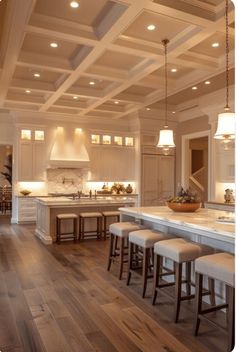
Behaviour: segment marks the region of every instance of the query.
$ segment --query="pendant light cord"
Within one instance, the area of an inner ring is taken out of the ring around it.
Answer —
[[[225,110],[229,110],[229,30],[228,9],[228,0],[226,0],[225,16],[226,32],[226,38],[225,42],[226,48],[226,103]]]
[[[168,128],[167,119],[167,95],[168,91],[167,80],[167,45],[169,42],[169,40],[168,39],[164,39],[163,41],[162,39],[162,42],[164,46],[165,63],[165,123],[164,128]]]

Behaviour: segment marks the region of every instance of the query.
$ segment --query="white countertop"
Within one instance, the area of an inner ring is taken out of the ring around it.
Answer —
[[[38,202],[41,204],[49,206],[61,206],[65,205],[70,206],[91,205],[104,204],[122,204],[133,203],[135,202],[134,198],[129,196],[130,195],[120,195],[118,198],[118,196],[114,198],[111,196],[105,196],[99,197],[98,195],[96,199],[92,198],[90,198],[71,199],[67,197],[40,197],[36,198],[36,202]]]
[[[174,212],[166,206],[158,206],[156,207],[135,207],[119,208],[121,213],[135,217],[141,219],[148,220],[172,227],[175,227],[179,229],[183,228],[184,229],[201,235],[205,235],[209,237],[226,240],[232,243],[234,242],[235,234],[235,223],[222,223],[218,222],[218,218],[223,216],[228,217],[234,218],[234,213],[225,211],[201,208],[195,212],[191,213]]]

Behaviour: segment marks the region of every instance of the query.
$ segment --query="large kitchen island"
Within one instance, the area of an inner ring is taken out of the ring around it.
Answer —
[[[139,221],[144,225],[150,228],[156,229],[163,232],[187,238],[193,241],[206,244],[216,249],[234,253],[235,237],[234,213],[211,209],[202,208],[193,213],[188,213],[174,212],[166,206],[158,206],[154,207],[142,207],[122,208],[118,209],[121,211],[123,221]]]
[[[137,199],[137,195],[131,194],[133,195],[128,195],[112,196],[102,196],[94,198],[77,198],[73,199],[73,197],[42,197],[36,199],[37,214],[36,223],[36,228],[35,232],[36,236],[40,238],[44,244],[51,244],[55,241],[56,237],[56,216],[61,213],[74,213],[78,215],[82,212],[95,212],[93,211],[100,212],[110,210],[116,210],[120,207],[132,207],[136,205]],[[94,226],[93,222],[91,219],[91,228]],[[69,224],[65,225],[69,227]]]

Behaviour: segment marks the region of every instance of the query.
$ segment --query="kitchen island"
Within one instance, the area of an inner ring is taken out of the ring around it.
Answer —
[[[36,198],[37,217],[36,220],[36,228],[35,232],[36,236],[40,238],[44,244],[52,244],[56,239],[56,216],[60,213],[74,213],[79,215],[79,213],[84,212],[94,211],[98,212],[107,211],[118,210],[119,207],[131,207],[136,205],[137,199],[137,195],[130,195],[126,195],[114,196],[104,196],[93,198],[77,198],[73,199],[73,197],[44,197]],[[91,229],[94,224],[91,218]],[[70,230],[68,223],[67,226],[66,231]]]
[[[189,239],[196,242],[206,244],[216,249],[234,253],[235,234],[234,213],[217,210],[202,208],[193,213],[188,213],[174,212],[165,206],[157,206],[155,207],[144,207],[120,208],[122,217],[122,221],[131,221],[136,220],[148,227]]]

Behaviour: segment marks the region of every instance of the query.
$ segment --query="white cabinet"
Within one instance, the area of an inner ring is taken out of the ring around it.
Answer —
[[[18,181],[26,181],[30,182],[35,181],[44,181],[46,176],[46,151],[44,139],[44,131],[32,130],[28,129],[28,130],[19,129],[18,137],[17,142],[17,162],[18,166],[17,178]],[[22,131],[30,132],[29,135],[22,134]],[[41,137],[43,132],[43,138]],[[39,132],[41,133],[39,136]]]
[[[141,202],[143,206],[154,205],[164,205],[166,199],[174,195],[175,187],[175,157],[172,155],[168,156],[151,154],[142,154],[142,169],[141,192],[142,195]]]
[[[105,182],[114,181],[133,181],[135,178],[135,153],[134,148],[100,146],[91,148],[90,158],[91,172],[90,181],[107,181]]]
[[[34,197],[16,197],[17,209],[17,222],[20,223],[31,222],[35,222],[36,220],[36,201]]]

